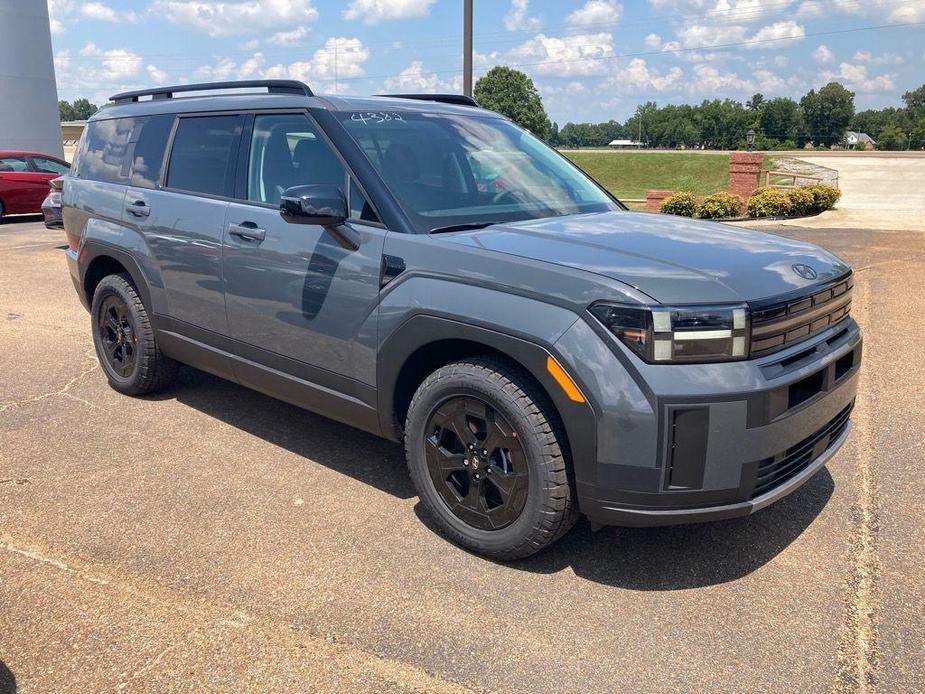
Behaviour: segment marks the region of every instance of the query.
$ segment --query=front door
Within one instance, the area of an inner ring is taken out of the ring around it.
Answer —
[[[254,115],[246,171],[246,201],[230,203],[225,217],[223,272],[229,335],[236,342],[239,354],[249,360],[346,395],[362,395],[375,385],[374,346],[384,228],[356,220],[348,222],[361,239],[357,251],[342,247],[331,233],[320,226],[286,223],[278,213],[281,193],[293,185],[334,184],[347,189],[347,172],[316,124],[303,113]]]

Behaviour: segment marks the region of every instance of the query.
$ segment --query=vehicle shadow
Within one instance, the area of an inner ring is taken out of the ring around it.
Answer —
[[[15,694],[17,690],[16,679],[14,675],[1,659],[0,661],[0,694]]]
[[[307,458],[401,499],[412,498],[415,493],[404,462],[404,454],[401,446],[309,412],[223,379],[189,367],[183,367],[174,386],[164,393],[147,397],[151,399],[173,399],[302,457]]]
[[[800,536],[824,508],[835,490],[834,480],[825,468],[790,496],[752,516],[727,521],[656,528],[606,528],[595,533],[585,519],[544,553],[505,566],[526,572],[555,573],[568,568],[589,581],[632,590],[676,590],[720,584],[741,578],[764,566]],[[407,471],[401,446],[306,411],[209,374],[188,367],[182,369],[174,387],[162,394],[147,397],[152,400],[174,399],[234,427],[404,500],[416,496]],[[413,507],[420,520],[437,535],[436,527],[420,502]]]
[[[17,224],[21,224],[39,222],[43,222],[45,217],[41,214],[27,214],[23,215],[4,216],[0,222],[0,226],[13,228]]]
[[[721,584],[744,577],[768,563],[801,535],[823,509],[834,492],[834,481],[827,469],[823,469],[791,495],[752,516],[724,521],[653,528],[606,528],[595,532],[584,518],[568,534],[546,550],[532,557],[504,565],[517,570],[549,574],[569,568],[578,576],[597,583],[631,590],[650,591],[680,590]],[[425,525],[438,532],[419,502],[414,510]]]

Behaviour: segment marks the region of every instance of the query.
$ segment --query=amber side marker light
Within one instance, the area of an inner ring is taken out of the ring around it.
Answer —
[[[552,356],[547,356],[547,370],[559,385],[569,398],[571,400],[578,403],[582,403],[586,402],[585,398],[578,387],[561,366]]]

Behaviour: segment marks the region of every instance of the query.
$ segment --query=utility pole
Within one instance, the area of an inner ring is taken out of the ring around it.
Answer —
[[[473,67],[472,63],[473,55],[473,0],[464,0],[464,28],[463,51],[463,89],[464,95],[472,97],[473,93]]]

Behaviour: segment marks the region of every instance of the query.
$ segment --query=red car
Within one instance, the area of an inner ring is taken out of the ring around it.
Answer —
[[[0,219],[9,214],[30,214],[41,213],[43,200],[49,193],[49,181],[68,172],[71,165],[56,157],[38,153],[18,151],[8,151],[0,150]]]

